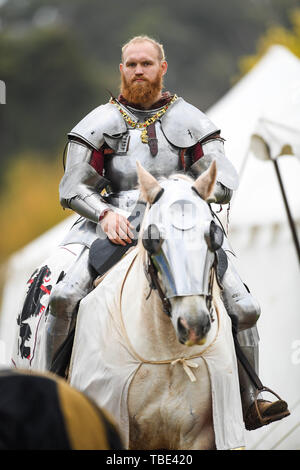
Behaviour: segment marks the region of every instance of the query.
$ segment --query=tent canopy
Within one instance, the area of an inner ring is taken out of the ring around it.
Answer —
[[[300,201],[298,189],[299,161],[294,155],[300,156],[300,60],[288,50],[282,46],[277,45],[271,47],[267,53],[253,69],[234,86],[231,90],[208,111],[208,115],[222,131],[222,135],[226,139],[225,148],[228,156],[238,170],[240,178],[240,186],[232,201],[231,220],[231,228],[255,226],[276,225],[286,222],[286,216],[280,191],[272,163],[262,161],[264,154],[264,144],[269,147],[273,158],[281,154],[290,155],[281,158],[280,165],[287,194],[295,220],[300,220]],[[252,137],[257,135],[259,140]]]

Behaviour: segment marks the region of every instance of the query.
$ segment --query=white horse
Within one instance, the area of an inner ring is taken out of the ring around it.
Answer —
[[[213,189],[216,177],[216,167],[214,162],[209,169],[195,181],[176,175],[159,182],[138,164],[138,171],[141,194],[148,204],[141,229],[138,245],[107,273],[94,290],[80,302],[69,376],[71,384],[87,394],[114,416],[128,449],[231,449],[244,447],[244,431],[236,359],[231,330],[231,321],[223,306],[215,273],[215,252],[222,245],[222,233],[206,201]]]

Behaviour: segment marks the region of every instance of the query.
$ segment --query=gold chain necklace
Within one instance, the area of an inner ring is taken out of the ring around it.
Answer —
[[[178,98],[176,93],[171,100],[165,106],[152,116],[143,122],[139,122],[132,119],[124,110],[113,97],[110,99],[110,103],[114,104],[120,112],[127,123],[133,128],[142,129],[141,135],[141,139],[144,144],[148,143],[147,127],[158,119],[165,114],[169,106],[175,102]]]

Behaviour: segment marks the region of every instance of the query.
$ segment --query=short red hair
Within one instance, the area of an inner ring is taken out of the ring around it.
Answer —
[[[139,35],[141,36],[136,36],[131,39],[126,43],[123,45],[122,50],[122,64],[124,60],[124,53],[127,47],[132,44],[139,42],[143,42],[147,41],[154,45],[157,50],[159,60],[162,61],[166,60],[165,58],[165,54],[164,50],[163,45],[158,42],[154,39],[146,35]]]

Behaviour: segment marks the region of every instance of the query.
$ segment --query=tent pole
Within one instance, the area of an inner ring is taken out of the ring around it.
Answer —
[[[299,263],[300,265],[300,247],[298,238],[295,225],[293,220],[289,206],[286,195],[281,176],[278,163],[276,157],[275,159],[271,159],[273,160],[275,169],[280,187],[284,202],[290,227],[296,250],[298,258]]]

